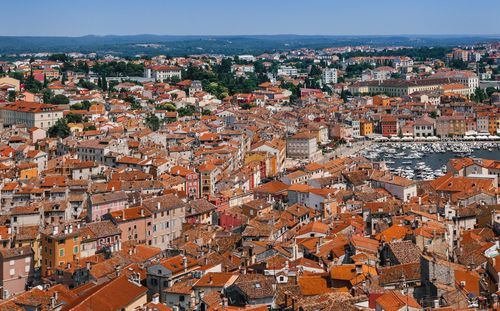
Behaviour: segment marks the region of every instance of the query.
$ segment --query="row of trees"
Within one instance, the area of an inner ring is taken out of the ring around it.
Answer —
[[[183,72],[183,78],[191,80],[200,80],[202,83],[205,90],[220,99],[237,93],[248,93],[254,91],[260,83],[269,81],[268,77],[264,74],[265,70],[262,65],[255,73],[247,73],[245,77],[235,77],[234,73],[231,72],[231,66],[233,62],[231,58],[226,58],[222,60],[221,64],[214,66],[212,71],[208,71],[198,67],[190,66]]]
[[[107,62],[105,63],[97,63],[92,67],[92,71],[96,73],[101,76],[108,76],[106,77],[115,76],[142,76],[144,71],[144,64],[136,64],[129,62]]]

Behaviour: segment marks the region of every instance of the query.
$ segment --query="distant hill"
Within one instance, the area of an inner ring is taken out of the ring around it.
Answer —
[[[79,37],[39,37],[17,36],[0,36],[0,54],[22,53],[29,52],[84,52],[110,53],[118,55],[130,56],[138,54],[155,55],[162,53],[169,55],[180,55],[212,53],[217,54],[231,54],[271,52],[277,50],[286,50],[306,47],[311,48],[319,48],[352,45],[386,46],[390,45],[421,46],[451,46],[464,45],[495,40],[500,40],[500,35],[482,36],[436,35],[432,36],[428,35],[372,36],[335,36],[277,35],[219,36],[195,36],[151,35],[145,34],[121,36],[112,35],[106,36],[97,36],[91,35]]]

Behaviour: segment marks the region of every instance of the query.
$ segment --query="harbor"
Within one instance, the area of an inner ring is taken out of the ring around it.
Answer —
[[[449,141],[441,142],[398,142],[374,143],[362,150],[359,154],[373,161],[383,161],[391,172],[395,174],[409,179],[420,180],[431,180],[446,174],[446,165],[450,159],[463,157],[480,158],[500,160],[500,142],[463,142]]]

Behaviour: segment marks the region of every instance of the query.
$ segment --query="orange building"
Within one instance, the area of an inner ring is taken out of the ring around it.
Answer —
[[[361,136],[365,136],[373,134],[373,123],[367,120],[362,120],[360,123],[360,134]]]
[[[248,152],[245,156],[244,162],[246,166],[247,165],[252,162],[257,161],[261,163],[261,167],[265,172],[261,172],[261,176],[271,177],[275,176],[278,172],[277,161],[276,156],[270,153],[266,152]]]
[[[21,163],[18,165],[19,173],[19,178],[22,179],[27,179],[36,178],[38,175],[38,167],[36,163],[32,163],[24,162],[26,163]]]
[[[99,103],[95,103],[90,106],[89,111],[92,114],[96,114],[103,115],[105,112],[105,108],[104,104]]]
[[[489,115],[488,121],[488,131],[491,135],[495,135],[497,132],[500,120],[499,116],[498,116],[493,113]]]
[[[391,101],[391,98],[385,95],[375,95],[377,96],[373,96],[373,104],[377,106],[386,106],[390,105]]]
[[[49,276],[55,267],[71,264],[75,261],[80,259],[80,244],[81,242],[80,231],[77,225],[69,224],[59,224],[50,226],[41,232],[42,256],[42,260],[41,271],[43,276]]]

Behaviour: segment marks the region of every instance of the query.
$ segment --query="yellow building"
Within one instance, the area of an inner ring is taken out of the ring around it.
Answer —
[[[391,102],[391,98],[385,95],[375,95],[377,96],[373,96],[373,104],[377,106],[388,106]]]
[[[71,132],[74,133],[83,132],[84,127],[82,123],[69,123],[67,124]]]
[[[22,179],[29,179],[38,177],[38,167],[36,163],[23,162],[25,163],[21,163],[18,165],[19,173],[19,178]]]
[[[365,120],[362,120],[360,123],[360,134],[361,136],[365,136],[373,134],[373,123],[369,121]]]
[[[276,176],[277,172],[278,174],[278,169],[276,156],[270,153],[266,152],[247,152],[249,153],[245,154],[244,164],[247,165],[252,162],[257,161],[265,164],[266,177],[271,177]]]
[[[13,91],[19,92],[20,90],[20,82],[19,80],[6,76],[8,77],[1,77],[0,80],[0,86],[2,85],[9,86],[13,86],[11,87],[15,90]]]
[[[1,109],[4,126],[11,126],[17,124],[25,124],[28,128],[33,127],[41,128],[46,130],[55,124],[59,119],[63,118],[63,108],[56,105],[46,104],[42,104],[33,102],[17,101],[17,102],[4,105]]]
[[[500,123],[499,116],[498,116],[494,114],[490,114],[488,120],[488,132],[492,135],[496,135],[497,131],[499,128],[499,121]]]

